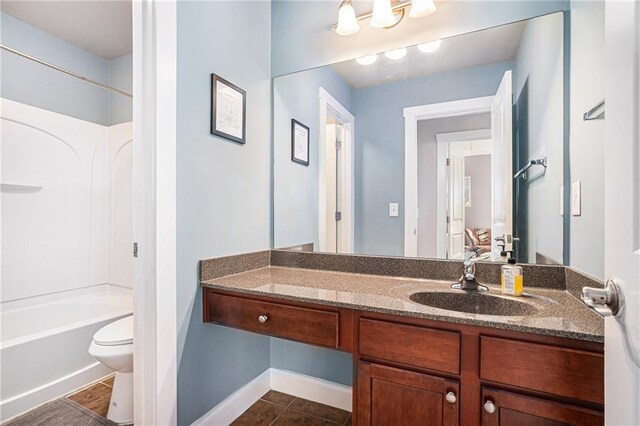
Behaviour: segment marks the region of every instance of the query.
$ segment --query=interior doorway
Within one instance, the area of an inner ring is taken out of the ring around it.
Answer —
[[[439,257],[450,259],[464,259],[465,250],[473,250],[479,253],[491,251],[491,206],[492,154],[491,129],[478,130],[447,133],[441,133],[436,136],[438,156],[438,176],[441,177],[437,183],[437,204],[440,211],[437,228],[439,244],[437,248]]]
[[[354,116],[324,89],[320,87],[320,98],[319,177],[319,250],[323,252],[342,253],[354,253],[354,143],[355,121]]]

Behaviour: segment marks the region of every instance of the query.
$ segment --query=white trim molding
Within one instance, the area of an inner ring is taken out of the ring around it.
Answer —
[[[280,392],[352,412],[352,388],[347,386],[293,372],[269,368],[253,380],[232,394],[193,423],[192,426],[217,426],[230,424],[249,408],[271,389]]]
[[[134,312],[134,423],[140,425],[177,425],[177,369],[176,262],[176,123],[177,5],[175,0],[133,1],[133,126],[134,130],[133,159],[133,234],[139,248],[133,262]]]
[[[192,426],[209,426],[229,425],[256,402],[266,393],[271,389],[271,369],[267,369],[261,374],[250,382],[232,394],[192,424]]]
[[[417,237],[418,221],[418,167],[417,144],[417,130],[418,122],[423,120],[454,117],[480,113],[490,112],[494,96],[487,96],[462,100],[404,108],[403,113],[405,120],[405,215],[404,238],[404,257],[417,257],[418,235]]]

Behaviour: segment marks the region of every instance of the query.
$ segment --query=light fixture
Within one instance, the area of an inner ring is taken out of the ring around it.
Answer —
[[[371,65],[376,62],[377,58],[377,55],[373,54],[374,55],[370,55],[362,57],[356,59],[356,62],[360,64],[361,65]]]
[[[411,9],[409,15],[412,18],[424,17],[433,13],[437,10],[433,0],[412,0]]]
[[[398,20],[394,14],[391,7],[391,0],[374,0],[373,6],[373,10],[370,22],[371,26],[379,28],[391,27],[397,24]]]
[[[436,51],[440,46],[442,42],[443,41],[439,39],[437,40],[420,44],[417,45],[417,48],[422,52],[426,53],[430,53]]]
[[[359,31],[360,27],[356,18],[355,11],[352,5],[351,0],[343,0],[341,4],[339,9],[338,22],[336,29],[336,33],[343,36],[346,36],[354,34]]]
[[[338,18],[338,23],[333,25],[333,29],[340,35],[351,35],[356,33],[360,28],[358,22],[363,20],[370,19],[370,25],[379,28],[391,28],[397,25],[404,17],[407,9],[411,8],[409,15],[413,18],[426,16],[436,11],[436,6],[433,0],[373,0],[373,10],[356,16],[352,4],[352,0],[343,0],[339,7]]]
[[[401,59],[406,56],[407,52],[407,48],[399,48],[401,49],[397,49],[385,52],[385,56],[390,59],[393,60],[397,60]]]

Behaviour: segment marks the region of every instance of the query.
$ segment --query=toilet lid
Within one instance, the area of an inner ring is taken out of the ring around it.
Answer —
[[[129,344],[133,342],[133,316],[128,316],[107,325],[94,334],[93,340],[97,345],[108,346],[112,346]]]

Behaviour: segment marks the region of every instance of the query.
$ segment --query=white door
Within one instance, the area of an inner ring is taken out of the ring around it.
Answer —
[[[638,135],[640,116],[638,105],[640,94],[638,67],[640,63],[639,53],[640,7],[638,2],[606,1],[605,24],[605,94],[606,98],[605,141],[605,276],[620,285],[624,299],[624,307],[618,317],[606,317],[605,323],[605,420],[607,425],[640,425],[640,203],[640,160]]]
[[[464,200],[464,156],[460,153],[452,146],[448,164],[448,193],[449,197],[448,222],[448,241],[449,239],[447,258],[452,259],[464,259],[465,225],[464,215],[465,211]]]
[[[506,71],[492,103],[491,112],[492,144],[493,149],[492,158],[492,257],[499,258],[501,250],[495,238],[503,236],[510,241],[512,233],[512,184],[513,180],[512,163],[512,78],[511,71]],[[512,249],[507,246],[507,250]]]

